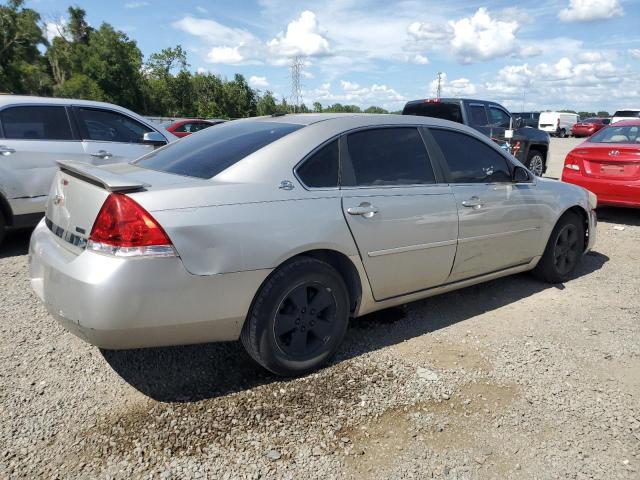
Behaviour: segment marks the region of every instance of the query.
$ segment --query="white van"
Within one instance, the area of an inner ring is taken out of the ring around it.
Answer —
[[[549,133],[549,134],[563,138],[569,134],[574,124],[578,122],[579,118],[578,114],[561,112],[541,112],[539,119],[538,128]]]
[[[626,109],[620,110],[615,112],[612,118],[611,122],[612,124],[619,121],[626,120],[636,120],[640,119],[640,109]]]

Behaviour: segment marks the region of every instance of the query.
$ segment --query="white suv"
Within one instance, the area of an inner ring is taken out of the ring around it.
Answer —
[[[611,120],[611,124],[615,123],[619,121],[628,120],[636,120],[640,118],[640,109],[626,109],[624,110],[620,110],[615,112]]]
[[[58,168],[56,160],[77,160],[97,165],[109,163],[126,162],[141,156],[160,146],[178,139],[170,133],[153,125],[135,113],[112,104],[81,100],[5,95],[0,95],[0,244],[7,227],[35,226],[43,214],[50,185]]]

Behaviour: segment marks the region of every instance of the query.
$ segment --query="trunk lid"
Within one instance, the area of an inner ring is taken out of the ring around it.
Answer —
[[[586,144],[582,145],[572,152],[573,156],[581,160],[583,171],[585,175],[590,177],[617,180],[635,180],[640,179],[640,146],[631,146],[628,144]]]

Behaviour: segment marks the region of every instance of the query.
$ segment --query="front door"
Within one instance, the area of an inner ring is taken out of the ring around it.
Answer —
[[[483,141],[464,132],[431,128],[430,132],[444,160],[457,206],[459,219],[458,249],[449,282],[465,279],[529,262],[538,253],[543,215],[541,203],[536,201],[535,185],[531,182],[513,183],[511,171],[513,167],[503,153]]]
[[[341,153],[342,169],[342,201],[344,214],[359,250],[375,299],[380,300],[429,288],[444,283],[449,275],[455,255],[458,223],[456,203],[449,185],[438,184],[421,136],[415,127],[365,129],[348,135]]]

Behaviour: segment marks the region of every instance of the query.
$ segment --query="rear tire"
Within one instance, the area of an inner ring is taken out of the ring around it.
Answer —
[[[566,133],[565,129],[560,129],[558,133],[558,137],[560,138],[564,138],[566,137]]]
[[[545,160],[543,154],[537,150],[530,150],[527,157],[526,167],[533,173],[540,178],[544,174],[545,170]]]
[[[4,216],[2,212],[0,212],[0,246],[2,243],[5,235],[6,229],[6,222]]]
[[[349,314],[349,299],[346,286],[340,274],[329,264],[309,257],[300,257],[278,268],[265,282],[256,296],[242,330],[241,341],[248,354],[259,364],[277,375],[288,376],[302,375],[317,369],[327,362],[335,353],[342,342],[347,330]]]
[[[538,264],[532,272],[534,276],[543,281],[556,284],[565,282],[570,279],[581,260],[585,249],[584,226],[581,218],[576,213],[568,212],[558,221],[552,232],[542,257]]]

